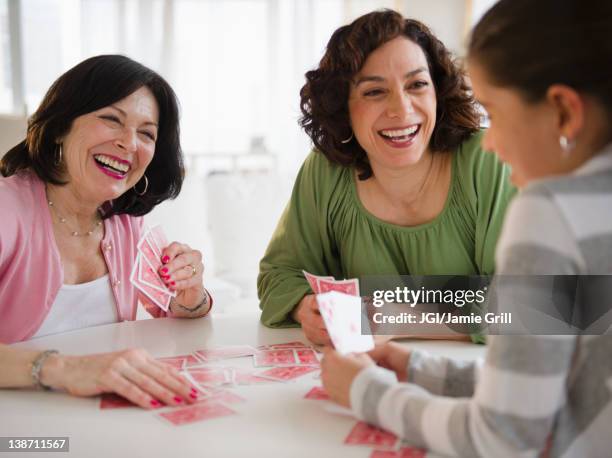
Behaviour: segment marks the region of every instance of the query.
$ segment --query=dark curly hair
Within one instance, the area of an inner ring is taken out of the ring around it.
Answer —
[[[165,200],[178,196],[184,179],[183,157],[179,137],[179,110],[176,95],[168,83],[154,71],[127,57],[119,55],[100,55],[85,60],[63,74],[50,87],[37,110],[28,120],[26,139],[8,151],[0,161],[0,173],[6,177],[25,170],[33,171],[42,181],[60,185],[66,184],[64,165],[56,163],[57,139],[68,133],[74,120],[78,117],[110,105],[128,96],[145,85],[153,93],[159,108],[159,126],[153,159],[145,171],[149,184],[145,195],[138,195],[133,188],[103,206],[104,219],[117,214],[144,215]],[[139,182],[137,186],[141,190],[145,184]]]
[[[311,139],[315,147],[333,162],[346,166],[355,166],[359,173],[359,179],[364,180],[371,177],[373,173],[365,151],[357,141],[342,143],[350,134],[351,130],[348,109],[348,100],[350,85],[354,76],[358,73],[371,53],[385,43],[399,36],[403,36],[415,43],[422,49],[427,59],[437,98],[437,120],[429,145],[433,152],[452,151],[479,129],[480,117],[470,89],[466,82],[464,71],[454,61],[450,53],[425,25],[413,19],[406,19],[400,14],[391,10],[380,10],[363,15],[350,24],[337,29],[330,38],[326,51],[317,69],[306,72],[306,83],[300,91],[302,116],[299,123]]]

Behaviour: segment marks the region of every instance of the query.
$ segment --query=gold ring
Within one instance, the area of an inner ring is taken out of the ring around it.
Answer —
[[[191,276],[192,276],[196,275],[197,271],[196,267],[191,264],[188,265],[183,268],[190,270],[191,270],[192,274]]]

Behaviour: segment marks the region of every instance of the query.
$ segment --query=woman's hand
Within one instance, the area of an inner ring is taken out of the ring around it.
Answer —
[[[321,377],[323,386],[325,390],[329,395],[331,399],[343,406],[350,408],[350,389],[353,381],[360,371],[374,364],[371,358],[366,354],[352,354],[343,356],[333,349],[325,349],[323,358],[321,362]]]
[[[163,249],[161,259],[163,265],[159,270],[160,278],[164,281],[168,288],[177,292],[176,302],[187,308],[194,308],[206,298],[208,304],[201,310],[197,310],[198,315],[203,315],[210,309],[210,299],[203,285],[203,277],[204,267],[202,259],[202,255],[200,251],[191,249],[188,245],[174,242]]]
[[[90,396],[112,392],[120,395],[141,407],[149,409],[158,407],[163,404],[173,406],[195,402],[197,398],[197,390],[171,366],[155,360],[145,350],[131,349],[118,352],[80,356],[53,355],[46,360],[41,372],[41,383],[57,389],[62,389],[75,396]]]
[[[410,358],[410,350],[407,348],[395,342],[388,342],[375,348],[368,353],[371,358],[380,366],[390,370],[396,373],[397,377],[400,382],[406,382],[408,378],[408,365]]]
[[[303,297],[291,315],[297,322],[301,324],[304,333],[308,340],[315,344],[331,346],[332,344],[324,322],[319,310],[315,294],[310,294]]]

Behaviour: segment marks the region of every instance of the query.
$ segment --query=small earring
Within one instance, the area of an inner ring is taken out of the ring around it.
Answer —
[[[567,158],[575,147],[577,143],[573,140],[568,139],[568,137],[564,135],[561,135],[559,139],[559,143],[562,151],[562,154],[563,158]]]
[[[58,143],[56,144],[55,153],[55,157],[54,162],[56,166],[57,166],[61,165],[63,156],[62,145],[62,143]]]
[[[346,139],[345,140],[341,140],[342,145],[343,144],[346,144],[350,142],[353,138],[354,134],[353,136],[353,131],[351,131],[351,135]]]
[[[145,181],[145,187],[143,191],[142,192],[138,192],[136,189],[136,185],[133,186],[133,189],[135,193],[139,196],[141,196],[145,195],[148,189],[148,187],[149,183],[147,178],[146,173],[143,177]]]

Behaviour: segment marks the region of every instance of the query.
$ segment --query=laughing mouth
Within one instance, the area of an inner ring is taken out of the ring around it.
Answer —
[[[98,154],[94,156],[94,159],[98,165],[107,170],[113,173],[120,175],[126,175],[129,171],[131,167],[129,162],[117,159],[115,157],[102,154]]]
[[[416,124],[400,129],[385,129],[378,132],[382,137],[393,142],[401,143],[409,141],[413,139],[417,135],[421,128],[421,124]]]

